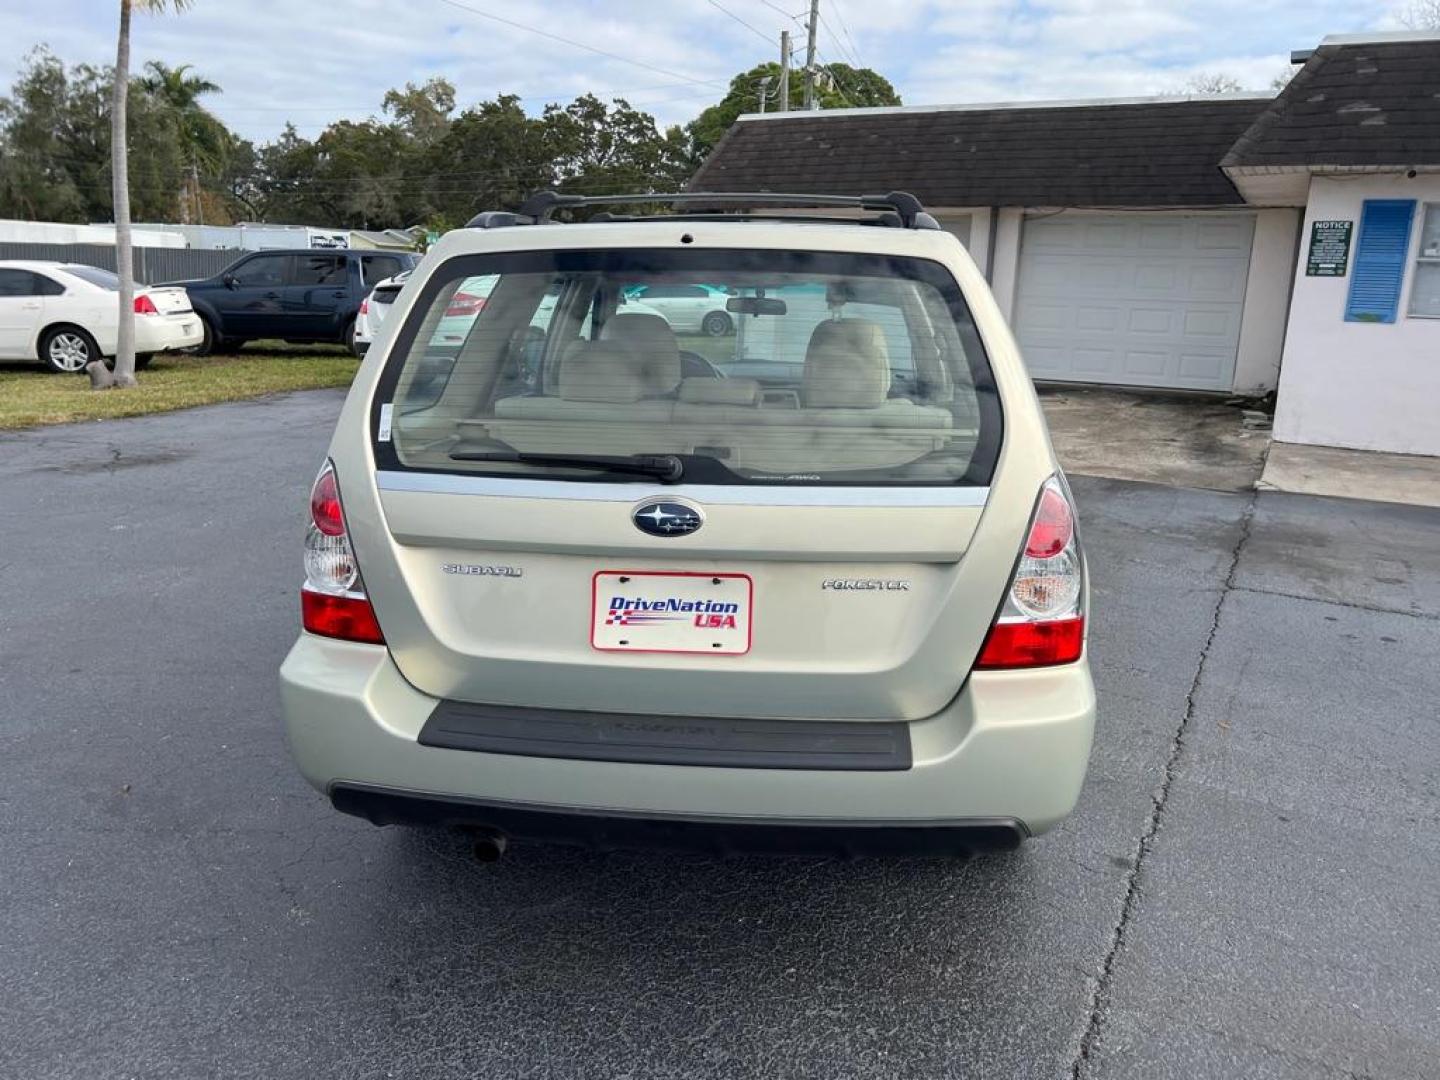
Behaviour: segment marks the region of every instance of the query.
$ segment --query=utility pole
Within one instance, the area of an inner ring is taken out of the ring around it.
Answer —
[[[817,38],[819,15],[819,0],[810,0],[810,11],[807,29],[807,44],[806,63],[804,75],[804,90],[803,109],[808,110],[815,109],[815,85]]]
[[[789,91],[790,87],[790,58],[791,50],[789,30],[782,30],[781,39],[780,84],[778,108],[780,112],[788,112],[790,107]]]

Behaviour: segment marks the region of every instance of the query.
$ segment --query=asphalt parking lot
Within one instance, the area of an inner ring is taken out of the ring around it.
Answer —
[[[340,396],[322,391],[155,417],[0,435],[0,1078],[257,1077],[861,1077],[1440,1078],[1440,511],[1271,493],[1232,493],[1074,477],[1093,574],[1093,660],[1102,712],[1087,790],[1068,825],[1017,853],[968,863],[729,860],[518,847],[493,867],[475,864],[458,838],[379,829],[335,814],[290,768],[278,723],[275,670],[295,635],[304,495],[323,454]]]

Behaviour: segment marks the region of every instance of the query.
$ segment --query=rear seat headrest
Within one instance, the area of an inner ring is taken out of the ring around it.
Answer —
[[[560,370],[559,387],[561,400],[634,404],[647,396],[643,359],[627,346],[618,342],[597,341],[583,344],[566,358]]]
[[[693,404],[715,404],[745,406],[757,406],[760,399],[760,385],[757,380],[733,378],[691,377],[684,379],[680,385],[679,398],[681,402]]]
[[[805,407],[836,408],[877,408],[887,400],[891,381],[888,348],[883,331],[878,324],[866,319],[847,318],[819,323],[812,334],[807,351],[802,378],[802,400]]]
[[[601,341],[622,344],[636,354],[639,363],[638,372],[645,388],[642,397],[656,397],[671,394],[681,382],[681,364],[677,339],[669,323],[658,315],[639,313],[626,314],[622,313],[611,317],[602,328]]]

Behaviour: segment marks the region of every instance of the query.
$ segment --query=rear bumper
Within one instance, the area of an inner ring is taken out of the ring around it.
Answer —
[[[135,348],[138,353],[164,352],[193,347],[201,343],[203,336],[201,317],[197,312],[186,316],[150,316],[135,319]]]
[[[513,839],[578,845],[601,850],[624,849],[695,851],[724,855],[751,854],[817,855],[855,857],[880,855],[963,856],[1017,848],[1029,833],[1014,819],[981,819],[953,822],[824,823],[741,818],[665,816],[637,813],[581,811],[446,796],[426,795],[341,783],[333,786],[330,793],[334,808],[380,825],[439,825],[496,830]]]
[[[355,644],[302,634],[281,668],[281,700],[293,757],[308,781],[343,809],[376,820],[440,820],[511,829],[475,816],[482,811],[506,818],[518,835],[542,838],[636,836],[648,846],[682,834],[714,825],[730,847],[793,850],[770,836],[803,828],[793,839],[828,850],[862,850],[849,832],[891,851],[918,842],[918,850],[976,850],[1000,836],[1034,835],[1053,827],[1073,808],[1085,776],[1096,714],[1093,688],[1086,662],[1051,669],[974,672],[961,693],[939,714],[907,724],[912,755],[909,767],[872,771],[831,768],[767,768],[604,760],[492,752],[427,745],[420,738],[439,701],[406,683],[384,647]]]

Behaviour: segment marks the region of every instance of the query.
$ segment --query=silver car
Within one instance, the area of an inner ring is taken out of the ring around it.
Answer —
[[[1015,845],[1058,824],[1075,804],[1086,772],[1096,707],[1085,647],[1089,597],[1073,498],[1054,458],[1042,413],[1009,329],[968,253],[909,196],[724,196],[751,209],[781,204],[775,215],[708,212],[539,227],[557,206],[621,202],[542,193],[519,214],[488,213],[442,239],[401,291],[354,383],[311,494],[300,636],[281,669],[282,700],[293,755],[305,777],[339,809],[380,823],[443,824],[470,829],[481,857],[496,858],[510,839],[752,851],[963,854]],[[687,339],[632,300],[651,285],[723,288],[733,336]],[[492,282],[459,345],[438,340],[457,296],[479,277]],[[806,206],[851,206],[869,219],[830,222],[787,218]]]

